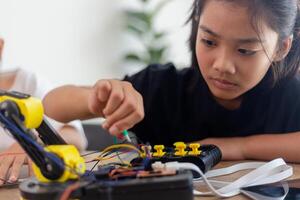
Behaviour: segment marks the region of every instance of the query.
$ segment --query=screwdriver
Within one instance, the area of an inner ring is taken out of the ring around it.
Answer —
[[[128,134],[128,131],[126,130],[125,129],[122,133],[125,138],[128,142],[132,142]]]

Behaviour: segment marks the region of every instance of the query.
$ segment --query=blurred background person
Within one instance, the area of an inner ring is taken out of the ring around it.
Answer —
[[[28,163],[29,158],[21,147],[8,132],[0,126],[0,186],[8,179],[9,182],[14,182],[18,179],[22,165]],[[16,68],[9,71],[3,71],[1,68],[0,77],[0,90],[15,91],[22,92],[41,99],[52,89],[51,85],[44,79],[28,71],[21,68]],[[48,118],[51,125],[55,128],[65,141],[69,144],[73,144],[80,150],[84,150],[87,145],[87,141],[80,121],[74,121],[68,124],[64,124],[57,122],[52,119]],[[4,44],[4,40],[0,37],[0,60]]]

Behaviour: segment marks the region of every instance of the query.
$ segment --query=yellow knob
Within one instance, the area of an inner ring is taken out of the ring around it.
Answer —
[[[175,150],[176,150],[175,153],[176,156],[185,156],[187,152],[186,150],[185,152],[186,146],[187,145],[183,142],[176,142],[175,144],[174,142]]]
[[[165,147],[163,146],[165,145],[156,145],[155,144],[154,149],[157,151],[153,153],[153,156],[156,157],[162,157],[166,152],[163,151]]]
[[[191,149],[192,150],[187,153],[190,155],[196,155],[194,156],[199,155],[201,154],[201,153],[200,149],[199,151],[200,144],[198,143],[193,143],[189,144],[189,146]]]
[[[153,148],[149,145],[143,145],[142,147],[141,145],[142,152],[142,156],[143,158],[147,157],[151,157],[151,148]]]

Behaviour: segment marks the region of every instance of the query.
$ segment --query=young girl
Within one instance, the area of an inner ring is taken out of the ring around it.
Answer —
[[[109,130],[111,134],[119,134],[122,130],[130,128],[142,141],[148,141],[152,144],[162,144],[169,145],[176,141],[207,143],[218,145],[222,151],[225,160],[250,159],[267,160],[279,157],[291,162],[300,162],[299,146],[300,142],[300,84],[296,76],[300,63],[300,51],[299,28],[300,22],[298,0],[195,0],[190,20],[192,26],[190,40],[190,45],[192,53],[192,67],[177,71],[172,64],[160,65],[151,65],[144,70],[132,76],[125,77],[125,81],[109,80],[98,81],[93,88],[70,86],[65,86],[54,90],[48,94],[44,101],[46,113],[58,120],[67,121],[77,118],[86,118],[99,116],[107,118],[103,127]],[[50,104],[54,97],[60,103]]]
[[[28,163],[29,159],[19,144],[0,126],[0,186],[8,179],[9,182],[13,182],[17,180],[20,174],[21,166],[26,163]],[[0,90],[7,90],[23,92],[42,99],[45,95],[51,88],[49,84],[45,81],[34,74],[21,68],[17,68],[17,69],[7,72],[0,71]],[[62,124],[50,119],[48,120],[54,128],[59,132],[66,142],[74,145],[81,150],[85,149],[87,143],[80,121],[75,121],[68,124]],[[2,51],[4,45],[4,41],[0,38],[0,58]]]

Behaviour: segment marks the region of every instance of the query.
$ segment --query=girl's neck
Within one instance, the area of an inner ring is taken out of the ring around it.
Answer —
[[[239,108],[240,108],[242,101],[242,97],[239,97],[235,99],[231,100],[226,100],[214,97],[218,104],[219,104],[225,108],[229,110],[235,110]]]

